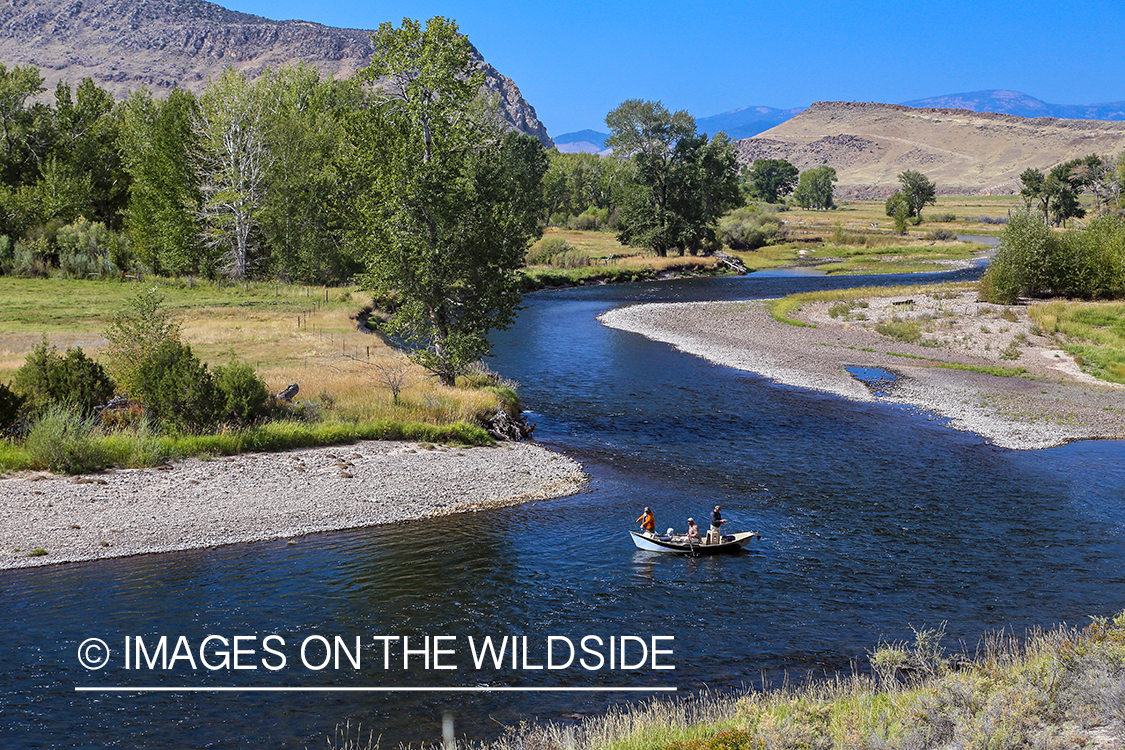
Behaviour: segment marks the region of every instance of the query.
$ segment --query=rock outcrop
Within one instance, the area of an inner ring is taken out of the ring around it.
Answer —
[[[203,0],[11,0],[0,7],[0,63],[39,66],[49,92],[60,79],[75,85],[87,76],[119,98],[143,86],[159,94],[177,86],[198,92],[228,65],[251,74],[301,61],[316,66],[323,74],[343,79],[368,64],[374,51],[368,30],[334,28],[302,21],[276,21],[226,9]],[[533,107],[522,97],[516,84],[489,65],[474,47],[473,55],[486,74],[486,88],[498,95],[505,118],[515,128],[538,138],[547,146],[553,145]]]

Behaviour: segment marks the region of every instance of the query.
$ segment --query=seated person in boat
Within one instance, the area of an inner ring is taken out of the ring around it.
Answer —
[[[689,540],[697,542],[701,539],[700,530],[694,519],[689,517],[688,522],[688,529],[686,535]]]
[[[654,515],[650,508],[646,506],[641,516],[635,521],[641,524],[642,528],[649,534],[655,534],[655,522]]]

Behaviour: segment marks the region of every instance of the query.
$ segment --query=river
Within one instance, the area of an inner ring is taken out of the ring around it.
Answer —
[[[1083,442],[1031,453],[1000,449],[926,414],[883,403],[855,403],[715,365],[595,321],[605,309],[636,302],[764,297],[820,288],[901,281],[893,278],[846,279],[761,273],[752,276],[546,291],[529,296],[514,329],[497,335],[493,368],[518,381],[539,441],[584,461],[593,480],[588,491],[573,497],[463,516],[272,543],[0,572],[9,625],[0,654],[0,748],[315,748],[349,719],[382,737],[382,746],[440,740],[442,714],[452,713],[459,737],[486,739],[523,719],[568,720],[642,697],[638,693],[76,692],[75,686],[175,687],[268,686],[312,687],[435,686],[728,688],[858,668],[876,643],[912,638],[912,628],[944,626],[949,648],[971,650],[987,632],[1074,623],[1125,609],[1125,442]],[[376,635],[527,636],[533,645],[546,636],[670,636],[672,670],[470,670],[461,651],[457,670],[382,668],[382,646],[364,645],[365,668],[268,670],[260,659],[262,637],[280,634],[290,646],[311,635],[369,638]],[[213,635],[255,637],[254,670],[123,670],[88,672],[74,658],[79,642],[98,636],[116,648],[128,637],[184,639],[193,646]],[[638,552],[625,535],[645,505],[652,505],[660,528],[703,519],[719,503],[734,527],[759,529],[762,539],[740,556],[691,559]],[[972,271],[930,277],[960,279]]]

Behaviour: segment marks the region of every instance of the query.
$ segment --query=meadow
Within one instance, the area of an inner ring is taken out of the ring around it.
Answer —
[[[235,285],[177,279],[149,278],[136,283],[1,277],[0,282],[0,382],[9,382],[33,348],[45,340],[62,350],[75,345],[97,360],[108,342],[103,334],[112,315],[142,289],[155,288],[181,325],[183,339],[210,368],[236,361],[251,365],[273,394],[296,382],[300,389],[287,418],[240,429],[221,429],[217,435],[170,434],[152,430],[100,435],[105,462],[123,465],[149,465],[185,455],[219,455],[251,450],[275,450],[380,438],[469,443],[492,442],[482,425],[501,407],[515,409],[514,386],[487,372],[468,375],[454,388],[445,388],[355,317],[371,307],[371,299],[356,288],[307,287],[253,282]],[[0,441],[0,471],[39,467],[18,440]]]

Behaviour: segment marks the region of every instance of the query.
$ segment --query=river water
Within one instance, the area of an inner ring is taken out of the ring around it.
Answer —
[[[644,696],[638,693],[76,692],[74,687],[630,687],[725,688],[863,667],[865,656],[880,640],[910,639],[914,628],[945,626],[947,647],[972,650],[982,633],[1084,621],[1125,609],[1125,442],[1084,442],[1032,453],[1000,449],[926,414],[883,403],[853,403],[833,396],[777,385],[596,323],[598,313],[633,302],[763,297],[832,286],[905,281],[757,274],[745,277],[547,291],[530,296],[515,328],[497,336],[494,369],[518,381],[539,440],[584,462],[593,480],[588,491],[574,497],[447,519],[210,550],[1,572],[0,586],[9,624],[0,653],[0,748],[321,748],[337,723],[359,723],[383,738],[382,747],[441,739],[442,714],[452,714],[459,737],[488,738],[523,719],[567,720]],[[662,661],[676,670],[470,668],[466,638],[529,636],[532,667],[544,657],[534,649],[547,637],[674,636]],[[637,552],[625,534],[645,504],[653,507],[660,528],[703,519],[717,503],[736,529],[758,529],[763,538],[740,556],[691,559]],[[167,670],[125,670],[121,662],[124,638],[140,636],[152,645],[161,634],[195,649],[207,635],[244,636],[254,670],[190,668],[185,658]],[[420,657],[384,671],[381,635],[456,636],[455,670],[425,669]],[[310,635],[363,639],[363,668],[298,669],[295,646]],[[77,663],[78,644],[91,637],[104,638],[115,657],[109,667],[92,673]],[[271,633],[284,638],[289,661],[282,670],[267,670],[261,640]]]

